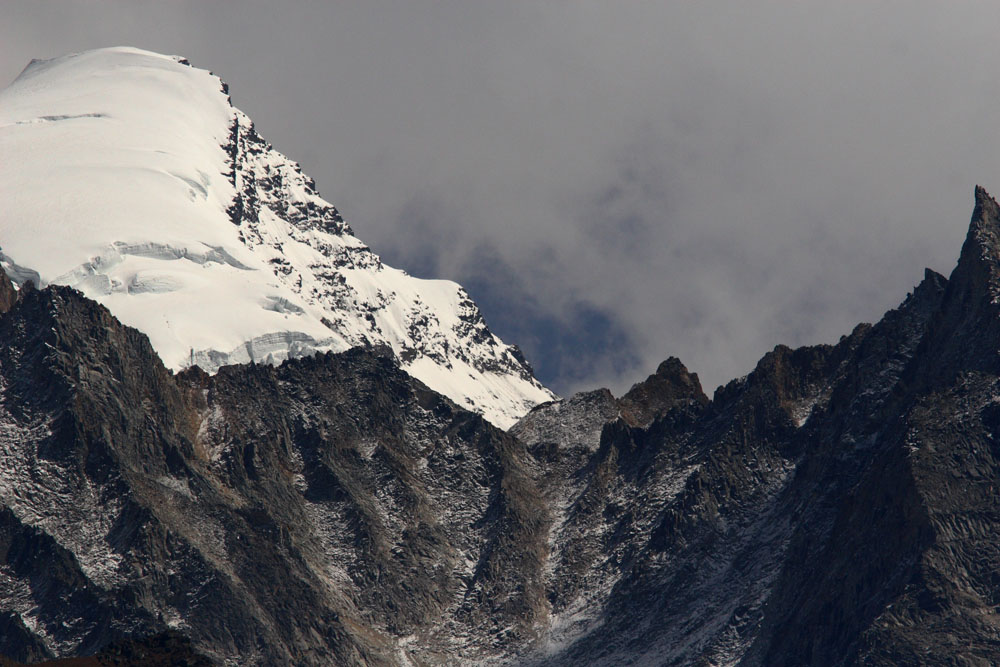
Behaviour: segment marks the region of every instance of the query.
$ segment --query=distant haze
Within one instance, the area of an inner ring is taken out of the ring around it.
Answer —
[[[900,303],[928,266],[946,274],[951,271],[966,230],[975,183],[1000,194],[1000,4],[992,2],[769,2],[739,3],[447,2],[401,3],[125,2],[17,0],[0,5],[0,77],[5,85],[32,59],[120,43],[184,56],[228,81],[234,103],[249,114],[274,147],[298,161],[356,230],[387,262],[421,276],[453,278],[467,287],[499,335],[523,347],[541,379],[559,393],[605,385],[619,393],[673,354],[699,373],[707,390],[747,371],[773,345],[829,342]]]

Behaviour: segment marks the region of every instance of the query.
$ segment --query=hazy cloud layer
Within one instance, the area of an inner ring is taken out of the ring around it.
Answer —
[[[561,392],[604,384],[620,391],[675,354],[701,375],[709,389],[747,370],[776,343],[833,342],[860,320],[873,320],[902,300],[928,266],[949,273],[960,248],[976,183],[1000,192],[1000,6],[992,2],[707,3],[469,2],[388,3],[136,2],[31,2],[0,6],[0,77],[9,82],[31,58],[121,43],[182,55],[228,80],[234,100],[278,149],[298,160],[364,239],[390,262],[423,276],[451,277],[467,286],[501,336],[524,347],[542,379]]]

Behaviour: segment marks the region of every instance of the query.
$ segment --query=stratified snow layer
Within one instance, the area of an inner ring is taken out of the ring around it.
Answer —
[[[356,237],[333,206],[321,198],[298,166],[258,137],[249,118],[231,105],[224,84],[209,72],[191,67],[183,59],[121,46],[32,63],[0,96],[0,262],[13,280],[71,285],[109,308],[120,320],[145,332],[166,364],[175,370],[196,364],[210,371],[229,363],[270,362],[321,351],[341,351],[356,345],[390,345],[408,373],[505,429],[537,403],[552,399],[517,352],[493,335],[465,291],[452,281],[419,280],[387,265]]]

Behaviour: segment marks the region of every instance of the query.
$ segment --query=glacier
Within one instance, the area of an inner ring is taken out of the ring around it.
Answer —
[[[515,347],[507,345],[490,331],[477,306],[461,287],[452,281],[419,279],[385,264],[353,231],[300,167],[261,138],[249,117],[231,104],[226,84],[211,72],[191,66],[185,58],[120,46],[32,62],[0,96],[0,264],[15,283],[68,284],[107,307],[119,320],[144,332],[167,366],[176,371],[196,365],[210,372],[230,363],[272,363],[325,351],[340,352],[356,346],[389,346],[408,374],[505,429],[537,404],[554,399]]]

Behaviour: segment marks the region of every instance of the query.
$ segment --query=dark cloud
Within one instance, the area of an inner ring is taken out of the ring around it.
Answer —
[[[462,273],[465,287],[487,315],[491,327],[505,340],[514,341],[524,350],[537,375],[549,379],[554,390],[565,395],[594,387],[594,378],[614,374],[621,368],[636,368],[641,361],[636,352],[636,342],[626,328],[614,318],[612,313],[584,300],[574,300],[567,303],[564,296],[558,303],[549,303],[545,296],[546,290],[537,289],[541,281],[555,281],[555,289],[578,299],[576,290],[565,290],[565,282],[557,275],[546,276],[544,270],[526,276],[516,270],[492,248],[481,246],[471,257]],[[543,252],[535,257],[540,266],[545,266],[549,260]]]
[[[975,183],[1000,191],[1000,40],[994,39],[1000,6],[990,2],[756,3],[435,2],[431,3],[77,2],[6,2],[0,10],[0,78],[11,80],[30,58],[121,43],[185,55],[229,81],[234,99],[273,144],[300,162],[368,244],[414,274],[452,278],[467,285],[494,329],[525,348],[543,379],[560,389],[606,384],[621,392],[671,354],[681,357],[711,387],[747,370],[773,345],[834,341],[860,320],[874,320],[903,298],[927,266],[949,272],[963,238]]]

